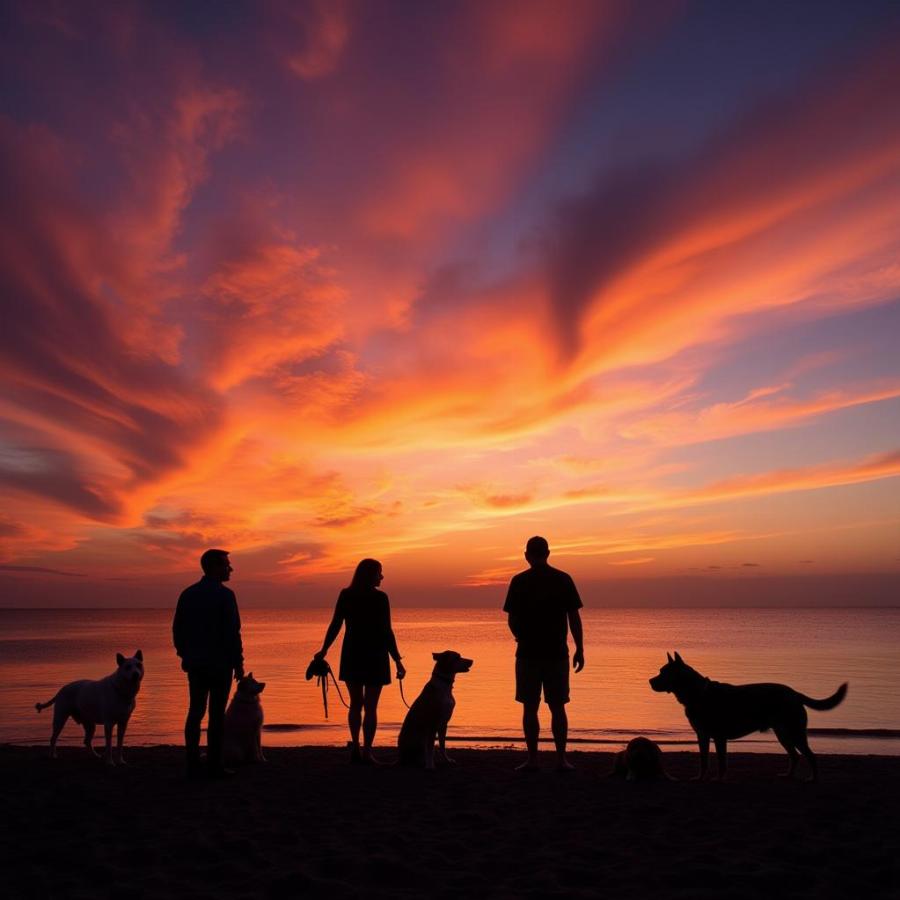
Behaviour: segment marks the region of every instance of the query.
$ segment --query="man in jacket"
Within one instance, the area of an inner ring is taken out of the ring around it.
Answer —
[[[234,592],[224,585],[233,571],[227,550],[209,549],[200,558],[203,577],[180,594],[173,622],[173,641],[183,669],[188,675],[190,703],[185,726],[185,738],[188,777],[194,779],[202,774],[200,763],[200,739],[201,723],[208,706],[209,710],[207,734],[207,769],[210,777],[220,777],[228,773],[224,766],[224,719],[232,678],[239,680],[244,676],[240,618]]]

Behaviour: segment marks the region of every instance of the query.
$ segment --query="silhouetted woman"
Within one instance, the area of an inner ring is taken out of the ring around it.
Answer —
[[[339,678],[346,683],[350,697],[348,720],[351,737],[351,762],[374,763],[371,751],[377,726],[377,706],[383,686],[391,682],[389,656],[395,660],[398,679],[403,679],[405,672],[391,625],[388,595],[378,589],[383,577],[381,562],[373,559],[363,559],[357,566],[350,585],[339,593],[332,620],[328,627],[321,650],[315,656],[323,659],[344,624],[345,632],[341,654]],[[363,734],[363,747],[358,746],[361,723]]]

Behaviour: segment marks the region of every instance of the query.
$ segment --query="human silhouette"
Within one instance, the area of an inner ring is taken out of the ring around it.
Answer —
[[[323,660],[344,624],[345,630],[341,653],[339,678],[346,683],[350,698],[348,721],[351,739],[351,763],[370,764],[378,762],[371,753],[377,726],[377,706],[383,686],[391,682],[389,657],[396,661],[397,679],[403,679],[405,672],[391,625],[389,597],[378,589],[383,579],[382,564],[375,559],[363,559],[357,566],[350,585],[339,593],[332,619],[327,629],[321,650],[314,657]],[[359,736],[362,724],[363,745],[360,749]]]
[[[214,778],[232,773],[224,767],[224,719],[232,678],[239,681],[244,676],[240,618],[235,593],[224,585],[233,571],[227,550],[209,549],[202,554],[200,561],[203,577],[180,594],[173,622],[173,641],[183,669],[188,677],[190,703],[185,725],[185,740],[188,778],[195,779],[203,775],[200,760],[200,740],[201,722],[209,706],[207,734],[207,774]]]
[[[567,636],[570,628],[575,645],[572,665],[577,673],[584,667],[583,632],[579,611],[582,603],[572,578],[568,574],[549,565],[549,545],[545,538],[537,536],[528,539],[524,555],[530,567],[511,578],[503,610],[508,614],[508,625],[517,642],[516,659],[516,700],[523,704],[523,728],[528,756],[518,770],[537,769],[537,751],[540,728],[538,713],[542,691],[551,713],[551,727],[557,754],[557,768],[563,771],[575,768],[566,758],[568,722],[565,705],[569,702],[569,662]]]

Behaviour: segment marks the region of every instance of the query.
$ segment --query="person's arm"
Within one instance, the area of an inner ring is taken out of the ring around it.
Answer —
[[[397,669],[397,678],[401,680],[405,677],[406,671],[401,661],[401,658],[397,644],[395,635],[392,629],[389,602],[385,594],[385,602],[387,621],[387,636],[388,650],[389,654],[394,661]]]
[[[232,622],[231,635],[232,643],[231,654],[235,680],[239,681],[244,675],[242,638],[241,635],[241,622],[236,597],[231,591],[231,616]]]
[[[332,619],[326,631],[321,649],[315,654],[315,658],[324,658],[327,654],[328,650],[340,632],[344,619],[344,613],[342,601],[342,595],[339,595]]]
[[[173,638],[173,643],[176,650],[176,654],[182,659],[184,655],[185,631],[185,592],[182,592],[178,600],[172,626]]]
[[[577,608],[568,611],[568,621],[569,625],[575,645],[575,652],[573,656],[573,667],[575,672],[579,672],[583,669],[584,665],[583,630],[580,614]]]
[[[520,636],[520,618],[517,612],[517,593],[515,585],[515,578],[509,584],[506,600],[502,609],[508,614],[508,626],[517,642]]]

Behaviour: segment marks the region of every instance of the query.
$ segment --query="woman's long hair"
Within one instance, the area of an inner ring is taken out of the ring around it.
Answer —
[[[360,561],[356,568],[349,587],[355,589],[371,589],[377,587],[377,576],[381,573],[382,565],[378,560],[367,558]]]

